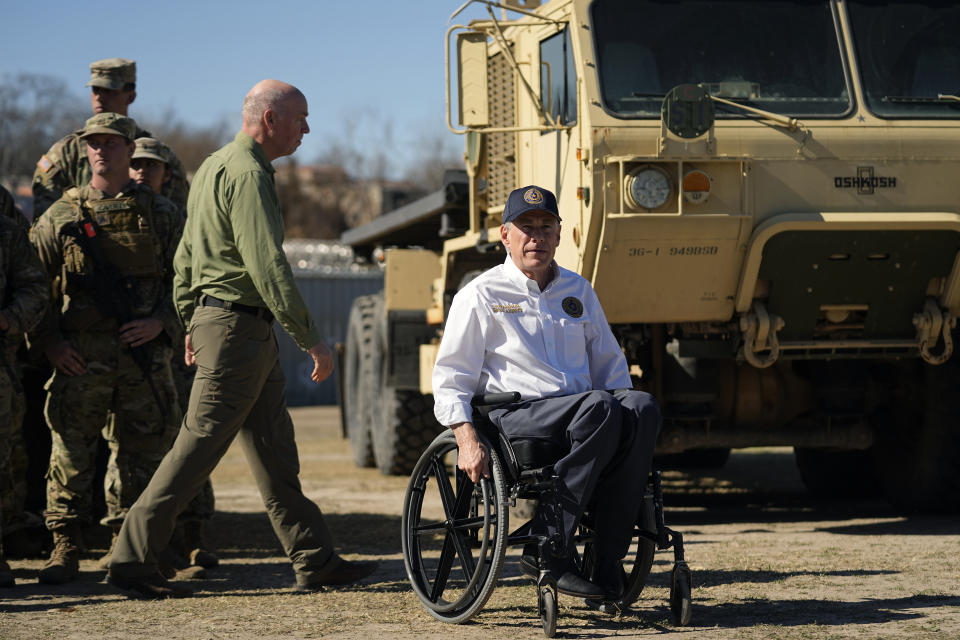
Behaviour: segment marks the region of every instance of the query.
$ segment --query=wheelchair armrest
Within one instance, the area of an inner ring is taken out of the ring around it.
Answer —
[[[520,401],[520,392],[501,392],[499,393],[491,393],[474,396],[471,401],[472,407],[489,407],[498,405],[507,404]]]

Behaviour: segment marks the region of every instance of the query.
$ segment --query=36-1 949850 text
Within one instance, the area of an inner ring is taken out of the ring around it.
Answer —
[[[627,250],[630,257],[662,256],[711,256],[719,254],[719,247],[716,245],[696,245],[692,246],[654,247],[655,248],[644,247],[632,247]]]

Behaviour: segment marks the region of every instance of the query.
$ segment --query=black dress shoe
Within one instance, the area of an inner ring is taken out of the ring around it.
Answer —
[[[590,599],[602,598],[605,592],[598,586],[584,578],[574,567],[558,575],[552,571],[551,572],[556,578],[558,592],[579,598]]]
[[[160,573],[146,576],[120,576],[109,570],[105,580],[113,586],[126,592],[131,597],[139,599],[157,599],[189,597],[193,595],[192,589],[170,582]]]
[[[544,564],[544,568],[556,582],[557,592],[576,597],[590,599],[604,598],[604,590],[582,576],[571,558],[550,556]],[[525,548],[520,560],[520,568],[523,573],[535,579],[539,578],[540,570],[540,565],[534,548]]]
[[[379,565],[379,561],[350,561],[338,557],[331,561],[335,563],[333,567],[321,577],[310,581],[302,581],[298,576],[296,585],[296,589],[302,591],[322,591],[324,586],[338,586],[356,583],[374,572]]]

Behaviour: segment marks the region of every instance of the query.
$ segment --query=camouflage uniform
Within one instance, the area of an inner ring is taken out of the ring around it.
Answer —
[[[38,161],[33,178],[32,188],[34,196],[34,221],[38,220],[43,212],[59,199],[69,187],[89,184],[91,177],[91,171],[87,158],[86,145],[80,137],[82,129],[69,134],[55,143]],[[133,61],[115,58],[90,63],[91,79],[88,85],[119,89],[124,83],[135,84],[136,65]],[[188,188],[185,169],[180,161],[171,150],[168,162],[172,170],[172,177],[164,186],[161,194],[185,211]],[[136,138],[153,136],[150,132],[137,127]]]
[[[0,367],[0,517],[0,534],[11,525],[9,518],[22,514],[25,489],[22,479],[26,469],[22,441],[21,422],[23,415],[22,393],[17,393],[11,375],[17,375],[13,368],[17,347],[24,333],[35,325],[48,305],[50,294],[45,272],[23,229],[6,216],[0,216],[0,309],[9,324],[8,330],[0,336],[0,348],[4,362]],[[3,558],[3,549],[0,543],[0,586],[13,586],[12,576],[3,576],[10,571]]]
[[[182,333],[171,299],[172,274],[171,263],[182,229],[182,219],[171,201],[131,182],[121,195],[111,198],[90,186],[69,190],[48,210],[30,234],[50,277],[56,279],[54,307],[30,338],[41,351],[66,340],[83,356],[88,373],[73,377],[56,370],[46,386],[49,393],[45,413],[54,440],[47,480],[46,524],[52,531],[87,519],[90,507],[97,438],[111,410],[116,423],[105,433],[111,452],[105,485],[107,508],[106,522],[119,523],[146,484],[176,435],[181,420],[170,366],[171,344]],[[87,277],[92,273],[93,262],[65,230],[78,219],[83,206],[101,228],[99,240],[109,262],[136,282],[134,316],[160,318],[165,330],[149,344],[152,377],[168,416],[162,417],[149,385],[119,336],[117,320],[100,314]]]

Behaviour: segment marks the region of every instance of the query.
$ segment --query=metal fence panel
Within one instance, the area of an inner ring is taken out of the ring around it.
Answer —
[[[345,341],[347,332],[349,312],[354,298],[375,293],[383,289],[383,275],[379,270],[353,273],[347,272],[323,274],[296,272],[296,282],[305,301],[321,336],[332,348],[335,343]],[[286,398],[288,406],[317,405],[337,404],[337,372],[318,385],[309,378],[313,368],[312,359],[300,349],[276,322],[274,327],[278,338],[280,360],[286,379]]]

